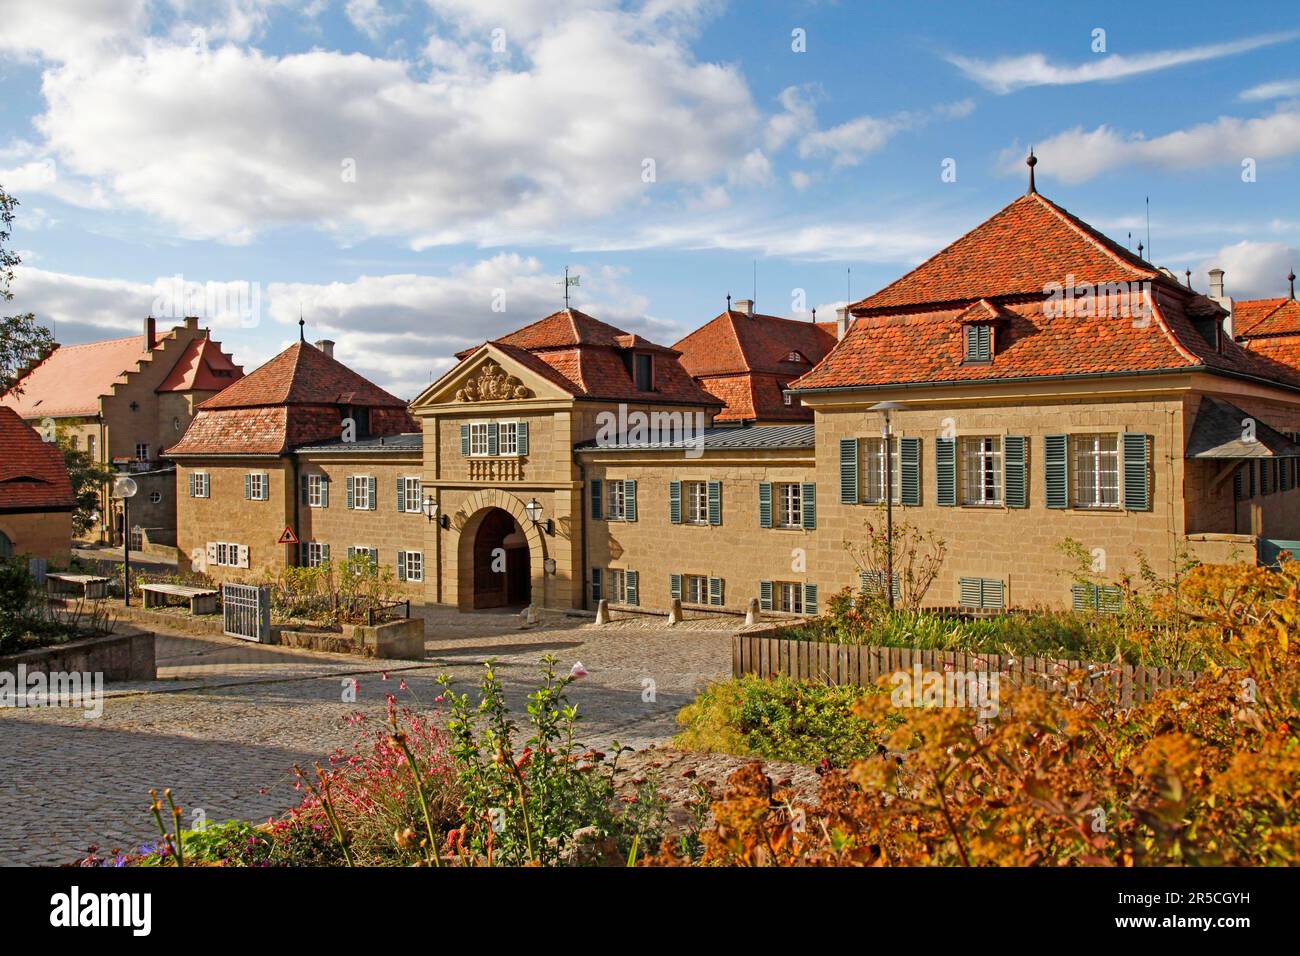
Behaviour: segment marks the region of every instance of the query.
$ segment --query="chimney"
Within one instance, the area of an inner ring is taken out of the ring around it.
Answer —
[[[333,340],[323,339],[315,342],[315,347],[329,357],[333,359],[333,352],[335,343]]]
[[[849,329],[851,321],[847,307],[836,308],[836,319],[837,341],[843,340]]]
[[[1235,338],[1234,332],[1233,303],[1232,299],[1226,296],[1224,290],[1224,270],[1220,268],[1209,269],[1210,288],[1208,297],[1226,310],[1228,314],[1222,324],[1223,331],[1229,339]]]
[[[184,327],[189,331],[198,331],[198,322],[199,320],[197,316],[186,316],[184,319]]]
[[[151,316],[144,318],[143,329],[143,336],[144,340],[143,349],[146,353],[152,351],[156,346],[157,341],[156,334],[156,324],[155,319]]]
[[[739,312],[747,316],[752,317],[754,304],[753,300],[737,300],[734,305],[734,310]]]

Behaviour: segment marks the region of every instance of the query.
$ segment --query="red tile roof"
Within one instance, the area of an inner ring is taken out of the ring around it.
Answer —
[[[720,401],[699,386],[680,364],[678,352],[623,331],[577,310],[569,309],[555,313],[490,343],[574,397],[625,402],[719,405]],[[655,391],[645,392],[637,389],[625,358],[633,352],[647,352],[654,356]],[[479,350],[480,346],[457,353],[457,357],[464,360]]]
[[[1234,334],[1239,337],[1253,338],[1263,336],[1300,334],[1300,302],[1288,297],[1282,298],[1238,301],[1233,303],[1234,325]]]
[[[797,321],[763,314],[748,314],[728,309],[672,346],[681,353],[681,363],[700,385],[728,405],[714,420],[723,421],[771,419],[793,421],[811,420],[812,412],[797,405],[785,406],[782,388],[814,366],[835,346],[834,324]],[[803,360],[789,361],[790,354],[798,353]]]
[[[193,340],[189,343],[164,382],[158,387],[157,392],[221,391],[243,377],[242,367],[234,364],[232,358],[223,351],[220,344],[205,336]]]
[[[24,419],[97,415],[100,411],[99,398],[110,394],[113,384],[125,382],[127,373],[135,370],[148,356],[141,335],[56,348],[20,381],[21,391],[8,393],[0,398],[0,404],[17,412]]]
[[[67,511],[75,507],[75,500],[63,454],[56,444],[47,443],[11,409],[0,406],[0,511]]]
[[[858,318],[852,329],[819,366],[793,384],[798,389],[836,388],[1201,368],[1258,377],[1295,388],[1300,386],[1296,370],[1244,349],[1225,335],[1214,342],[1213,326],[1223,315],[1221,308],[1128,253],[1037,193],[1023,196],[903,278],[852,307]],[[1149,282],[1153,314],[1144,322],[1139,315],[1086,314],[1082,308],[1060,310],[1055,316],[1047,306],[1049,283],[1066,284],[1071,275],[1076,285],[1137,281]],[[995,321],[993,362],[964,365],[963,324],[984,319]]]
[[[405,402],[387,392],[315,347],[304,342],[297,342],[236,383],[200,405],[201,409],[241,408],[291,404],[341,404],[371,407],[406,407]]]
[[[166,457],[233,455],[280,455],[302,445],[339,438],[344,407],[369,408],[370,434],[375,436],[420,431],[419,425],[409,414],[406,404],[313,346],[299,341],[215,397],[203,402],[181,441],[166,451]]]
[[[1247,349],[1265,359],[1288,367],[1300,372],[1300,334],[1274,336],[1249,340],[1246,344]]]
[[[1029,193],[1019,198],[896,281],[850,307],[854,315],[866,310],[945,302],[958,302],[1020,294],[1042,294],[1050,283],[1064,284],[1071,274],[1078,284],[1142,281],[1161,275],[1155,267],[1137,257],[1038,193]]]

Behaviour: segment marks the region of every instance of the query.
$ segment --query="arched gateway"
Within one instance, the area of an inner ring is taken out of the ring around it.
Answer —
[[[524,512],[523,503],[512,495],[487,491],[474,496],[483,500],[467,502],[476,508],[460,526],[457,559],[458,606],[463,610],[503,607],[523,607],[535,602],[541,603],[540,583],[544,559],[541,537]]]

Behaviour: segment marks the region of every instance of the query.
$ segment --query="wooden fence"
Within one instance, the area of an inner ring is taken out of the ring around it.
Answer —
[[[967,673],[985,671],[999,673],[999,683],[1006,686],[1036,686],[1114,702],[1125,708],[1146,701],[1159,690],[1192,682],[1198,674],[1185,670],[1023,656],[827,643],[774,637],[775,630],[739,632],[732,637],[733,677],[752,673],[766,677],[783,674],[798,680],[873,687],[879,678],[919,666],[922,671]],[[1074,671],[1086,673],[1073,687],[1067,687],[1065,678]]]

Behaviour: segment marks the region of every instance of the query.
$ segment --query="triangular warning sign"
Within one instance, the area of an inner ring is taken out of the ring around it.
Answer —
[[[283,545],[294,544],[298,544],[299,540],[294,533],[291,527],[286,526],[279,538],[277,543]]]

